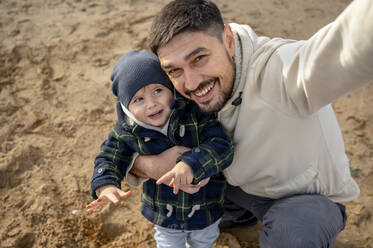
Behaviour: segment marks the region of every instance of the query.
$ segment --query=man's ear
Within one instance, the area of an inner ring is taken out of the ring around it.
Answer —
[[[231,57],[234,57],[235,53],[235,44],[233,32],[229,24],[225,24],[223,34],[223,41],[225,46]]]

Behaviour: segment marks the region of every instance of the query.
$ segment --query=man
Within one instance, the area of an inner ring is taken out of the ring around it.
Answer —
[[[206,0],[175,0],[166,5],[154,19],[149,40],[150,49],[158,55],[162,66],[177,90],[186,97],[196,102],[203,111],[217,113],[222,124],[233,139],[235,146],[234,163],[224,172],[228,183],[227,198],[239,206],[252,212],[263,224],[260,240],[260,247],[330,247],[340,231],[345,227],[345,207],[339,203],[355,199],[359,193],[359,188],[351,176],[342,137],[330,102],[373,80],[373,2],[369,0],[356,0],[332,23],[324,27],[306,41],[298,41],[260,37],[247,25],[229,24],[224,25],[220,13],[215,4]],[[174,166],[177,157],[185,148],[176,147],[156,156],[138,156],[126,177],[129,184],[138,184],[140,177],[157,179]],[[158,164],[157,171],[152,170],[152,164]]]

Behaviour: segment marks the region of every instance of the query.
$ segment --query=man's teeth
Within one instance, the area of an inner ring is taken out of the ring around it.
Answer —
[[[214,84],[214,82],[211,82],[206,88],[200,91],[195,93],[195,95],[198,95],[196,96],[201,97],[205,95],[213,88]]]

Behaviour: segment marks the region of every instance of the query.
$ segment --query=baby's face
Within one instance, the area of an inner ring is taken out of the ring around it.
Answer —
[[[152,126],[161,127],[166,124],[171,113],[170,105],[173,98],[173,94],[170,89],[160,84],[150,84],[137,91],[135,95],[132,98],[129,104],[129,110],[134,116],[138,120],[142,122]]]

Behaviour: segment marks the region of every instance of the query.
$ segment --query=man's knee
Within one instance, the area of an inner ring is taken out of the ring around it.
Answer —
[[[338,234],[344,228],[345,220],[344,209],[322,196],[309,196],[305,195],[287,199],[280,200],[269,209],[263,219],[264,228],[263,228],[260,239],[261,247],[285,247],[289,248],[294,247],[330,247]]]
[[[264,226],[260,236],[260,247],[263,248],[307,248],[324,247],[328,247],[334,240],[334,238],[323,239],[319,232],[315,230],[319,227],[312,227],[309,225],[301,227],[293,225],[289,225],[289,223],[284,225],[280,225]]]

